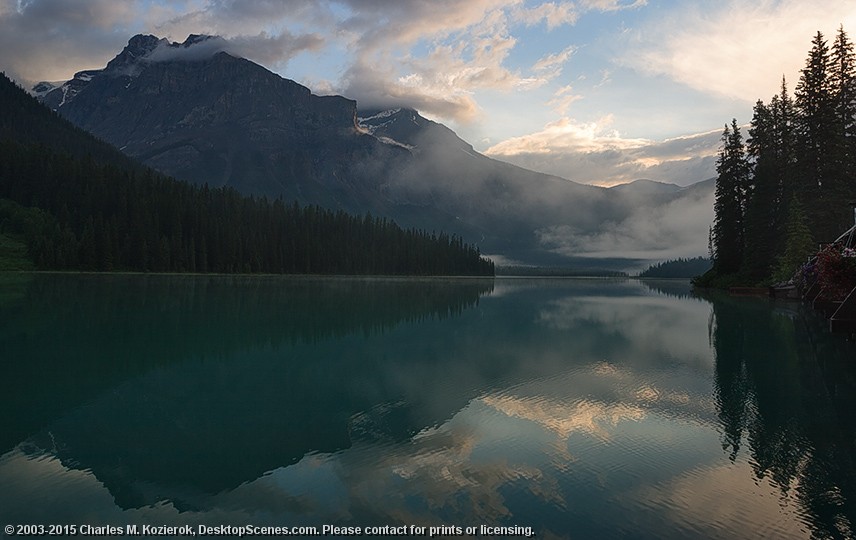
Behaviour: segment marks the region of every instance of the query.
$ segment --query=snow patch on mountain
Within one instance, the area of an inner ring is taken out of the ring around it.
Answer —
[[[174,61],[202,61],[228,49],[228,43],[223,37],[200,34],[191,34],[183,43],[171,42],[164,38],[159,38],[155,36],[138,34],[132,37],[124,49],[106,65],[104,69],[79,71],[71,80],[56,83],[40,82],[31,89],[32,94],[52,108],[57,109],[70,102],[86,86],[94,79],[100,76],[118,78],[127,77],[134,80],[144,69],[148,63]],[[130,80],[124,87],[130,87]]]
[[[374,135],[377,130],[382,129],[393,123],[395,120],[394,115],[398,114],[401,110],[400,108],[383,111],[367,117],[358,117],[357,122],[359,127],[369,134]],[[385,121],[381,120],[389,119]]]
[[[41,99],[45,95],[65,83],[64,81],[54,82],[42,81],[35,84],[30,91],[31,95],[35,96],[37,99]]]
[[[393,109],[385,110],[373,115],[366,117],[361,117],[357,119],[362,123],[378,119],[387,118],[396,114],[400,112],[402,108],[395,108]]]
[[[389,145],[401,147],[406,149],[411,150],[415,149],[415,146],[408,145],[387,137],[382,136],[378,136],[377,139],[381,142]]]
[[[62,98],[58,106],[58,108],[63,106],[66,102],[67,101],[70,87],[70,85],[66,84],[61,87],[62,94]]]

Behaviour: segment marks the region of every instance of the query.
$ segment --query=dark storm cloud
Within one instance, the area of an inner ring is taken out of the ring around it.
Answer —
[[[326,41],[317,33],[295,34],[281,28],[273,32],[258,30],[267,24],[303,18],[320,24],[328,12],[312,2],[236,2],[218,1],[205,4],[201,10],[187,12],[183,3],[174,3],[163,6],[142,1],[86,0],[0,0],[0,68],[26,86],[40,80],[62,80],[70,78],[77,70],[101,68],[123,48],[133,33],[150,33],[181,42],[190,34],[222,35],[226,40],[220,43],[202,43],[185,50],[183,54],[202,55],[223,50],[271,66],[281,66],[300,52],[318,50]],[[181,53],[160,51],[158,60]]]
[[[133,19],[136,6],[131,2],[118,2],[110,0],[32,0],[19,3],[12,0],[4,0],[0,9],[0,68],[19,81],[29,83],[39,80],[54,80],[67,78],[80,69],[101,67],[120,50],[129,37],[127,22]]]

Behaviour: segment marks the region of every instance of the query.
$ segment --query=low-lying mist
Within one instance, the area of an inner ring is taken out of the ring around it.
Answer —
[[[500,264],[588,267],[635,272],[654,262],[681,257],[693,257],[706,254],[709,227],[713,217],[713,181],[706,181],[688,187],[642,182],[608,189],[574,182],[556,176],[541,174],[483,156],[445,127],[415,116],[413,122],[422,121],[420,128],[407,133],[378,130],[375,135],[388,136],[413,147],[383,187],[391,200],[408,207],[441,209],[449,214],[453,231],[478,244],[483,253],[492,254]],[[403,212],[397,219],[407,222],[409,217]]]

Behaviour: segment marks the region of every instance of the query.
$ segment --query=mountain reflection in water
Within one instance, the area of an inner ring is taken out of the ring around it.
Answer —
[[[497,525],[532,526],[541,537],[662,538],[849,537],[854,519],[853,419],[852,345],[824,332],[810,315],[763,300],[692,296],[686,283],[571,279],[433,280],[183,276],[88,276],[35,275],[24,284],[0,285],[0,345],[12,360],[4,363],[0,471],[0,519],[6,523],[89,522],[120,524],[172,523]]]

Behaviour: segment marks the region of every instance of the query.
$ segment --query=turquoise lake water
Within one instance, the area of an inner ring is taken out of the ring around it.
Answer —
[[[695,297],[686,282],[584,279],[410,279],[93,275],[15,275],[0,278],[0,525],[187,525],[198,533],[200,525],[312,527],[400,527],[412,537],[422,528],[445,527],[438,536],[480,537],[503,526],[508,537],[567,538],[852,538],[856,527],[856,398],[854,345],[825,331],[824,322],[798,305],[722,296]]]

